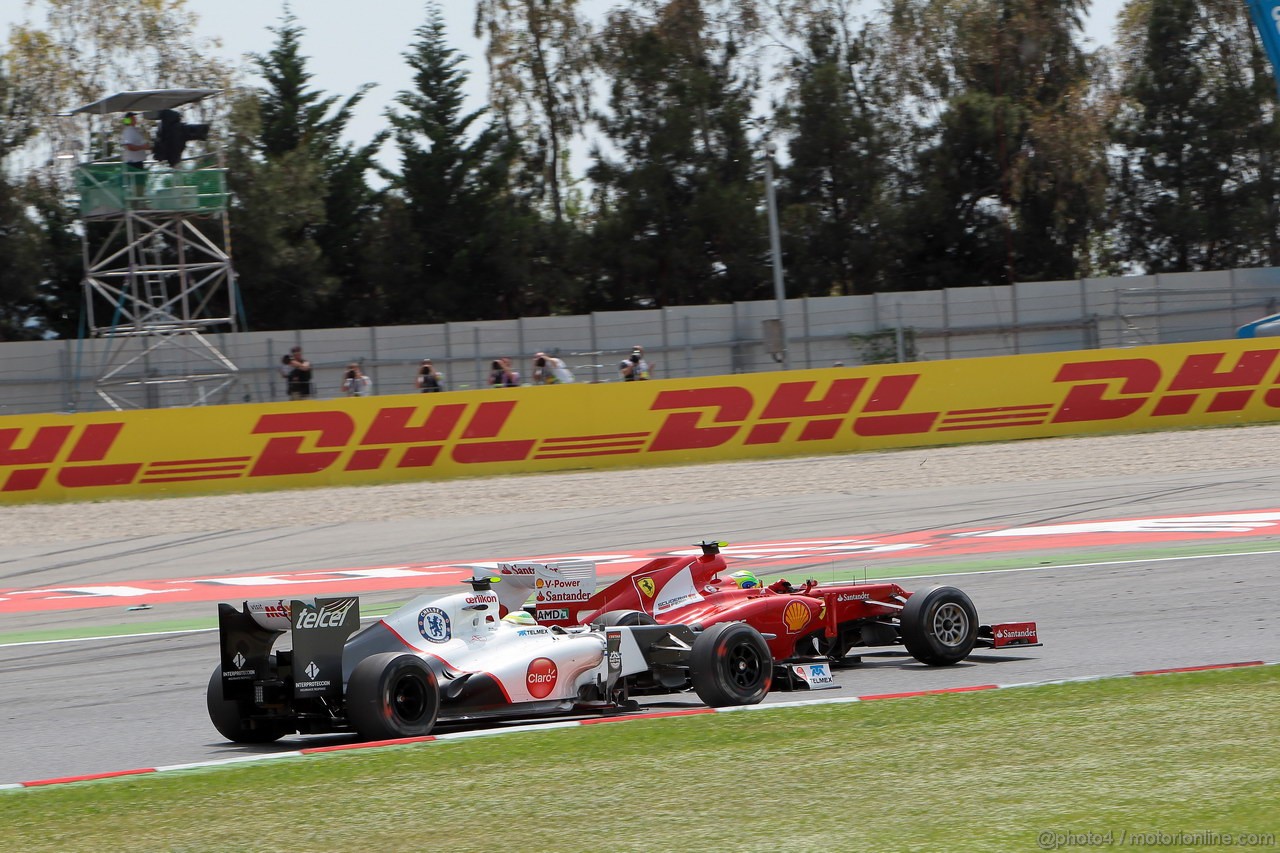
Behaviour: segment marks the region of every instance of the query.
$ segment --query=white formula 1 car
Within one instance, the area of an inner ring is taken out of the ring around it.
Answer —
[[[264,744],[291,733],[353,732],[366,741],[426,736],[437,723],[587,712],[612,713],[636,709],[634,695],[676,692],[691,688],[711,707],[759,703],[771,686],[772,662],[766,640],[746,623],[724,623],[702,632],[683,624],[603,624],[569,628],[539,626],[522,606],[536,588],[540,600],[578,600],[594,588],[594,565],[513,563],[499,564],[497,572],[476,573],[465,592],[441,596],[424,595],[360,631],[359,599],[350,597],[245,602],[243,608],[219,604],[221,663],[212,674],[207,691],[208,712],[216,729],[230,741]],[[287,634],[290,648],[276,642]]]

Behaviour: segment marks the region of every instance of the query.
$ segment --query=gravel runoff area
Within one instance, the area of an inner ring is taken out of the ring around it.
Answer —
[[[1029,482],[1251,468],[1275,459],[1280,443],[1280,423],[1125,435],[1039,439],[984,444],[618,470],[580,471],[364,486],[291,490],[292,510],[330,526],[340,522],[469,516],[491,512],[494,505],[527,503],[531,477],[542,495],[554,495],[558,508],[588,508],[616,503],[621,494],[634,504],[654,506],[689,501],[688,491],[671,488],[684,478],[697,478],[699,498],[709,500],[813,494],[850,494],[865,490],[868,484],[892,483],[898,489]],[[140,499],[147,511],[129,513],[129,533],[139,536],[258,528],[278,511],[278,493],[251,493]],[[0,547],[104,539],[119,532],[121,500],[5,506],[1,508]]]

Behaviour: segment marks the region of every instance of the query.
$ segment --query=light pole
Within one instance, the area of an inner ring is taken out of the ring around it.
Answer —
[[[785,294],[780,237],[773,173],[773,158],[777,148],[772,140],[766,140],[764,161],[766,194],[773,277],[781,355],[780,361],[783,370],[787,370],[789,366],[788,344],[785,320]]]

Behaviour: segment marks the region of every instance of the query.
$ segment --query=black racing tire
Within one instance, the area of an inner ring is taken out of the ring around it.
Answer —
[[[743,622],[717,623],[696,636],[690,656],[690,674],[693,688],[702,701],[712,707],[751,705],[760,703],[771,688],[773,663],[767,642],[756,629]]]
[[[602,627],[634,626],[653,625],[658,624],[657,620],[645,612],[637,610],[619,610],[605,612],[595,622]]]
[[[916,660],[929,666],[945,666],[957,663],[968,657],[976,642],[978,627],[977,610],[967,595],[959,589],[948,586],[937,586],[911,595],[900,614],[900,636],[905,647]]]
[[[390,652],[371,656],[358,663],[350,677],[347,688],[347,714],[350,722],[363,740],[385,740],[424,736],[430,733],[436,722],[440,704],[438,680],[425,661],[413,654]]]
[[[264,721],[252,723],[245,718],[240,701],[224,699],[222,684],[222,669],[220,665],[214,669],[207,690],[207,706],[210,719],[216,730],[228,740],[236,743],[259,744],[274,742],[288,732],[282,725],[276,726]]]

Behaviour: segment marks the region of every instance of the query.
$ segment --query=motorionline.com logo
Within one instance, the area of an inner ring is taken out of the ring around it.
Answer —
[[[1174,847],[1275,847],[1276,843],[1275,833],[1240,833],[1209,831],[1133,831],[1127,830],[1099,832],[1093,831],[1064,831],[1044,830],[1037,833],[1037,846],[1043,850],[1055,850],[1071,848],[1117,847],[1151,848]]]

